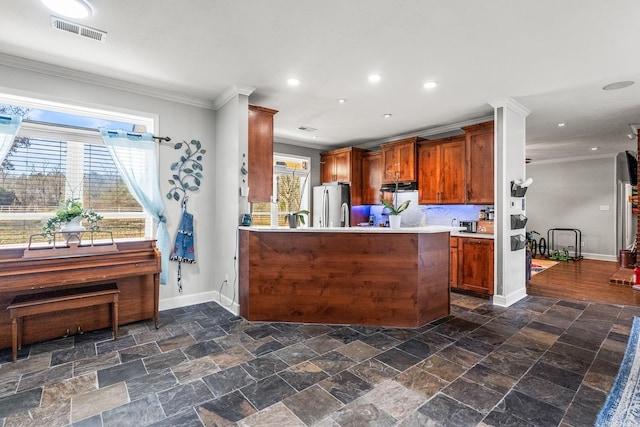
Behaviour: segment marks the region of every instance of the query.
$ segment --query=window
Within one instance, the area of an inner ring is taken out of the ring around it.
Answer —
[[[252,203],[252,210],[253,226],[271,226],[273,221],[276,226],[288,226],[287,213],[309,209],[309,184],[308,179],[310,158],[278,154],[274,154],[274,184],[273,193],[276,197],[276,203]],[[305,225],[309,226],[308,218],[305,218]],[[272,212],[274,217],[272,221]]]
[[[0,112],[11,112],[23,115],[23,125],[9,153],[0,166],[0,244],[27,243],[31,236],[41,233],[43,222],[54,214],[60,201],[71,198],[81,200],[84,207],[92,209],[104,217],[100,224],[102,230],[109,231],[114,238],[129,238],[150,236],[152,232],[152,221],[128,190],[99,134],[94,130],[98,126],[139,131],[153,122],[116,120],[109,117],[103,119],[77,114],[75,110],[69,112],[0,104]],[[108,237],[109,233],[93,236],[98,239]],[[46,240],[34,237],[34,242]]]

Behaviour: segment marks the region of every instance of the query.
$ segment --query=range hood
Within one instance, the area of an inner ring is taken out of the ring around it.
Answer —
[[[402,192],[417,191],[417,182],[402,182],[397,184],[397,191]],[[392,193],[396,192],[396,184],[382,184],[380,191],[383,192],[390,192]]]

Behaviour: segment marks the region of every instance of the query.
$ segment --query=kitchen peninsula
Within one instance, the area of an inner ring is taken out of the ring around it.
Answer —
[[[240,313],[246,320],[315,323],[352,324],[371,326],[418,327],[433,320],[449,315],[449,259],[451,227],[431,226],[396,230],[375,227],[284,229],[240,227],[239,269]]]

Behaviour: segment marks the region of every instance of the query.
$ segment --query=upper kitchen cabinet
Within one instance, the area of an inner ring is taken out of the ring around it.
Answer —
[[[366,150],[352,147],[346,147],[328,152],[321,155],[321,179],[322,183],[336,182],[349,183],[351,188],[351,197],[352,205],[358,205],[362,204],[362,157]]]
[[[383,144],[381,146],[383,175],[382,176],[382,183],[409,182],[415,182],[417,177],[416,168],[416,145],[419,137],[412,137]]]
[[[362,173],[363,177],[362,192],[362,204],[369,205],[380,204],[380,192],[382,181],[382,155],[380,151],[373,152],[367,152],[363,155],[362,162]]]
[[[273,118],[277,111],[268,108],[250,105],[249,109],[248,132],[248,181],[250,189],[248,196],[248,202],[270,202],[273,190]]]
[[[441,139],[421,142],[418,148],[418,163],[419,179],[418,196],[420,204],[463,204],[465,200],[465,135]]]
[[[487,122],[461,128],[465,131],[466,143],[466,203],[473,204],[494,204],[494,121]]]

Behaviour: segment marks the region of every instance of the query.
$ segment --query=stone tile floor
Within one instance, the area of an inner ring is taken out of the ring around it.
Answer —
[[[161,312],[161,327],[156,331],[150,321],[121,326],[121,338],[113,342],[110,329],[24,347],[17,362],[12,364],[10,350],[0,350],[0,426],[227,426],[322,426],[591,426],[614,380],[623,357],[633,316],[640,315],[640,307],[589,303],[529,297],[507,309],[493,306],[485,300],[452,294],[451,316],[416,329],[402,329],[329,325],[246,322],[212,302]]]

